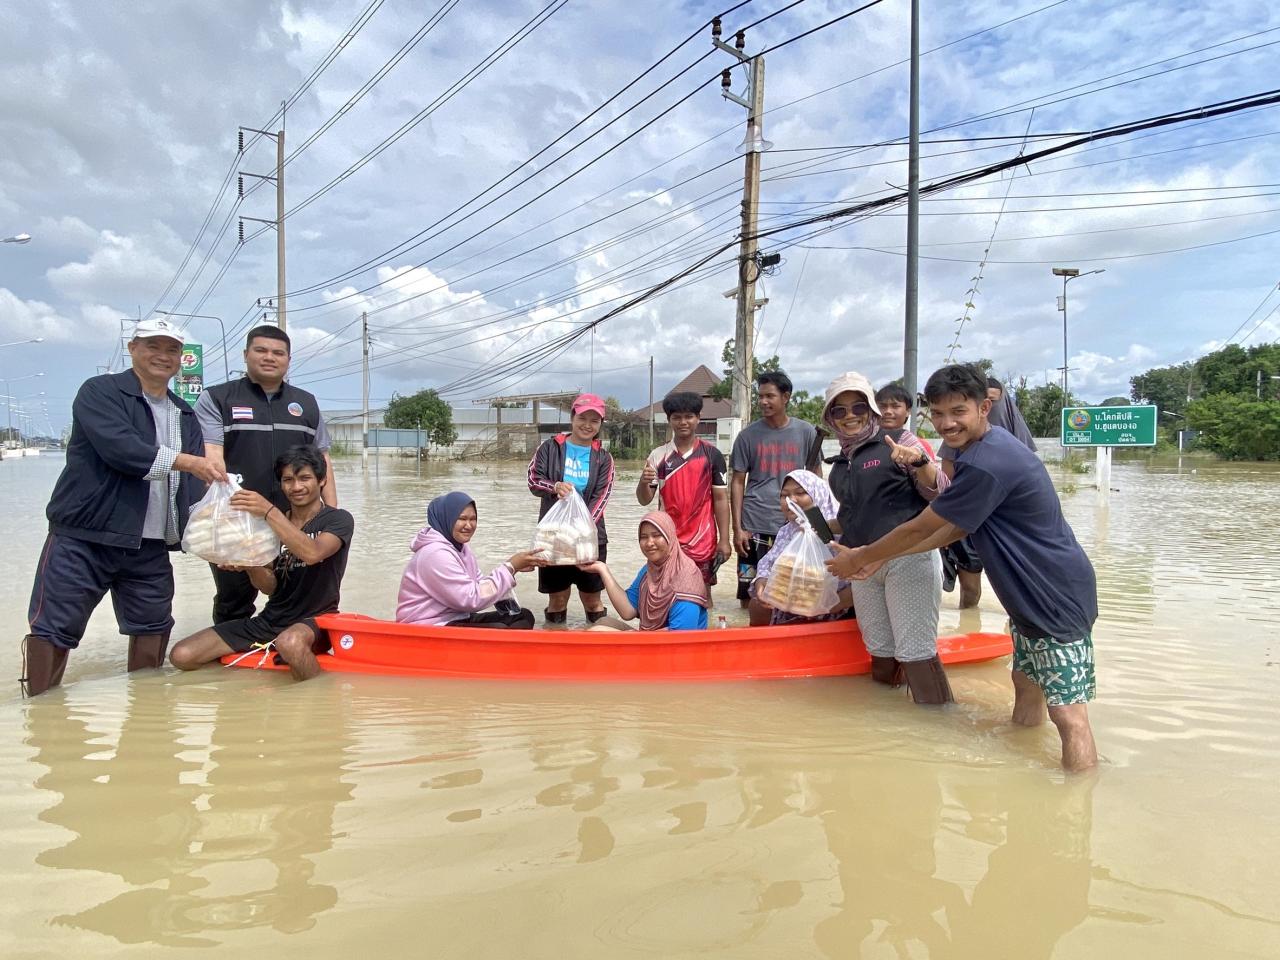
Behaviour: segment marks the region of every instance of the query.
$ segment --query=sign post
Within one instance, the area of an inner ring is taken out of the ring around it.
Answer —
[[[1067,407],[1061,411],[1061,442],[1064,448],[1079,447],[1096,447],[1096,478],[1100,499],[1104,502],[1109,498],[1112,447],[1155,446],[1157,439],[1157,409],[1155,405],[1131,405],[1127,406]]]
[[[179,373],[175,377],[174,392],[193,408],[203,390],[203,345],[199,343],[183,343]]]

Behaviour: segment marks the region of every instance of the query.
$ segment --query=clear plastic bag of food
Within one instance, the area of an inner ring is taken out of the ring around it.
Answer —
[[[815,617],[827,614],[839,601],[837,581],[824,564],[831,556],[831,551],[814,530],[802,511],[789,499],[788,503],[802,528],[801,533],[786,544],[780,555],[776,557],[760,598],[774,608],[799,616]]]
[[[529,549],[542,552],[542,558],[552,565],[570,565],[593,562],[598,559],[599,549],[597,528],[584,501],[575,489],[566,497],[557,501],[537,524]]]
[[[280,542],[267,521],[230,506],[230,498],[242,488],[233,480],[225,482],[217,481],[211,484],[202,499],[192,508],[181,544],[183,550],[212,563],[247,567],[269,565],[279,553]]]

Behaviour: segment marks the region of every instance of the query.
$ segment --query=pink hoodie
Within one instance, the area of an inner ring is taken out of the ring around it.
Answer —
[[[476,559],[469,546],[464,544],[460,551],[444,536],[430,527],[422,527],[411,544],[413,552],[403,575],[399,591],[396,618],[397,622],[430,625],[446,624],[487,608],[509,593],[515,587],[515,576],[505,564],[499,566],[490,575],[482,577]]]

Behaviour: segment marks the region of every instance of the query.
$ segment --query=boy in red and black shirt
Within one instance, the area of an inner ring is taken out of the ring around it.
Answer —
[[[650,452],[635,492],[640,505],[649,505],[657,494],[660,498],[661,508],[674,519],[681,548],[698,566],[708,584],[716,583],[714,569],[733,554],[725,457],[718,449],[697,436],[703,403],[702,397],[692,392],[670,393],[662,402],[672,433],[672,440]]]

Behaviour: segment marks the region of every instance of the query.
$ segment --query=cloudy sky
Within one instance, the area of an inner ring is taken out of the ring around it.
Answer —
[[[295,341],[294,379],[333,409],[359,405],[360,312],[370,311],[374,401],[427,386],[447,387],[450,399],[591,386],[632,406],[645,402],[652,354],[659,394],[701,361],[718,370],[721,345],[733,332],[733,251],[722,254],[666,292],[598,326],[565,353],[550,352],[556,340],[735,240],[745,111],[720,96],[716,75],[732,61],[709,47],[708,31],[679,46],[724,5],[656,0],[647,4],[548,0],[409,0],[2,2],[0,93],[0,235],[32,234],[31,243],[0,245],[0,343],[43,336],[43,343],[0,347],[0,379],[9,383],[27,413],[61,426],[79,381],[119,358],[120,320],[158,309],[220,317],[231,345],[226,368],[239,368],[243,334],[276,288],[274,233],[249,220],[240,246],[237,217],[274,218],[271,184],[237,201],[236,171],[272,173],[275,144],[259,139],[236,159],[237,126],[276,129],[285,99],[288,327]],[[1127,392],[1129,375],[1237,340],[1255,344],[1280,337],[1277,255],[1280,111],[1270,107],[1154,131],[1060,154],[922,202],[919,359],[922,377],[947,357],[963,314],[956,359],[993,358],[998,373],[1040,383],[1060,375],[1063,331],[1053,264],[1107,272],[1071,282],[1069,306],[1072,388],[1091,400]],[[1227,2],[1092,0],[945,3],[923,2],[923,183],[1065,141],[1065,135],[1263,92],[1272,87],[1280,17],[1265,0]],[[762,225],[767,228],[847,202],[890,195],[906,181],[906,146],[889,142],[907,134],[908,0],[888,0],[768,54]],[[781,233],[764,243],[784,258],[765,286],[757,353],[778,353],[799,387],[819,391],[836,372],[859,368],[878,383],[901,374],[905,216],[894,206],[881,215]],[[778,11],[746,35],[748,52],[778,45],[855,8],[854,1],[753,2],[726,15],[726,34]],[[210,381],[224,371],[218,322],[190,319],[190,338],[204,342]],[[603,109],[571,129],[675,48],[675,52]]]

